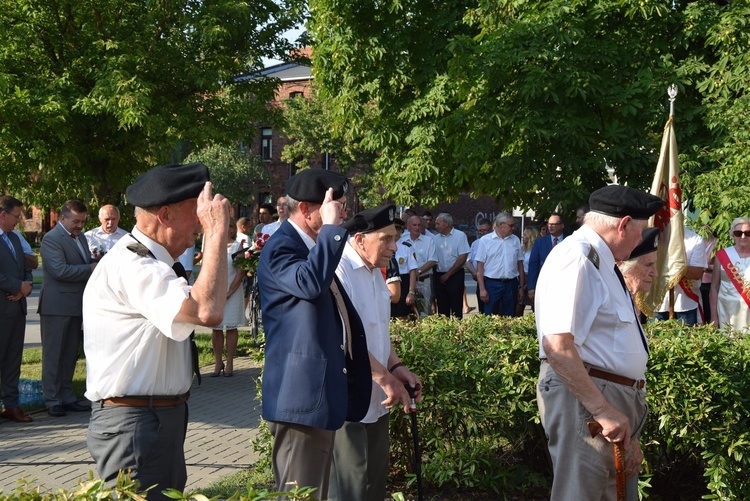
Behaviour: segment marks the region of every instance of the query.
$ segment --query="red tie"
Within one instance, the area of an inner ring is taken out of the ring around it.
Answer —
[[[558,237],[554,237],[553,242],[553,247],[557,245],[558,243]]]

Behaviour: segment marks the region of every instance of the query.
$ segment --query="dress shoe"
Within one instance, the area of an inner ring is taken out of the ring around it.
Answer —
[[[82,405],[77,402],[72,402],[63,405],[64,410],[74,412],[86,412],[91,411],[91,407]]]
[[[31,417],[24,414],[20,407],[13,407],[15,408],[5,409],[0,413],[0,417],[21,423],[30,422],[34,420]]]
[[[61,405],[55,405],[48,408],[47,411],[50,416],[57,417],[61,417],[66,415],[66,413],[65,408]]]

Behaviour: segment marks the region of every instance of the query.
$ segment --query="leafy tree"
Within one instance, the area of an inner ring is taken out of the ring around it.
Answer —
[[[695,197],[700,186],[721,186],[710,178],[718,164],[748,165],[739,150],[747,133],[748,9],[746,2],[696,0],[671,11],[669,2],[650,0],[635,3],[628,0],[547,1],[393,0],[350,3],[331,0],[311,0],[310,32],[314,41],[314,70],[336,136],[357,140],[366,151],[379,155],[374,163],[375,183],[399,203],[434,203],[464,192],[492,195],[509,205],[549,212],[559,204],[570,210],[614,175],[619,182],[646,189],[651,185],[663,127],[668,117],[666,89],[671,82],[678,83],[677,126],[688,198]],[[745,123],[726,126],[729,119]],[[748,186],[745,166],[744,189]]]
[[[94,203],[120,202],[124,188],[137,174],[158,163],[166,163],[177,141],[186,141],[199,148],[212,143],[233,144],[247,136],[251,121],[269,119],[266,103],[272,99],[275,81],[236,77],[252,74],[263,67],[262,57],[285,58],[292,45],[280,35],[296,24],[305,12],[304,0],[165,0],[157,2],[141,0],[98,0],[90,3],[73,0],[0,0],[0,170],[4,188],[30,203],[49,208],[74,195]]]
[[[209,168],[214,191],[221,194],[235,204],[251,205],[254,201],[255,196],[260,189],[267,189],[269,184],[269,174],[265,165],[261,158],[244,148],[218,145],[212,145],[191,154],[184,160],[188,162],[202,162]]]

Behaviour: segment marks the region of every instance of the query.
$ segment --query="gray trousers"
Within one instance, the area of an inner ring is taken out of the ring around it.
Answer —
[[[336,433],[332,466],[329,496],[330,501],[381,501],[385,500],[389,458],[389,414],[385,414],[374,423],[347,422]]]
[[[46,407],[49,408],[56,405],[62,405],[78,401],[72,386],[72,381],[78,354],[78,343],[81,336],[82,324],[82,316],[45,315],[41,314],[40,321],[42,348],[42,389]]]
[[[21,314],[3,318],[0,321],[3,325],[0,329],[0,381],[2,385],[2,403],[6,409],[18,408],[18,389],[23,350],[25,327],[25,315]]]
[[[616,484],[613,445],[600,435],[592,438],[589,433],[587,423],[592,420],[592,416],[564,385],[548,363],[542,361],[537,388],[537,399],[541,420],[548,439],[548,447],[553,464],[553,483],[551,501],[616,501]],[[596,378],[592,378],[606,400],[629,419],[632,433],[631,440],[638,439],[645,424],[647,409],[645,391]],[[639,477],[635,476],[627,481],[628,501],[638,500],[637,486]]]
[[[268,426],[274,438],[272,452],[272,461],[275,480],[279,491],[289,491],[297,487],[315,487],[313,494],[319,501],[328,499],[330,468],[335,431],[316,428],[297,424],[269,421]]]
[[[154,486],[147,494],[148,501],[166,501],[170,499],[162,494],[163,489],[172,488],[183,491],[187,481],[187,472],[184,454],[184,446],[188,417],[187,403],[183,403],[173,407],[133,407],[109,405],[95,403],[92,407],[92,412],[88,430],[87,443],[90,452],[96,463],[99,477],[111,485],[115,484],[119,472],[131,470],[131,478],[139,480],[141,490]]]

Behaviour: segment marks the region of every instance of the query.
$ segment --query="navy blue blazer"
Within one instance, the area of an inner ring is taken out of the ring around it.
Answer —
[[[364,329],[360,319],[343,288],[339,287],[344,297],[353,333],[353,362],[344,352],[342,322],[329,289],[348,237],[345,229],[325,224],[318,235],[315,247],[309,251],[293,226],[286,220],[263,247],[257,271],[266,340],[264,370],[262,380],[262,417],[269,421],[295,423],[322,429],[335,430],[341,427],[345,420],[358,421],[365,416],[369,405],[372,386],[371,373]]]
[[[529,263],[529,268],[527,280],[527,290],[534,290],[542,267],[547,257],[553,248],[551,235],[537,238],[532,248]],[[560,236],[557,244],[559,244],[565,236]]]

